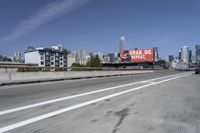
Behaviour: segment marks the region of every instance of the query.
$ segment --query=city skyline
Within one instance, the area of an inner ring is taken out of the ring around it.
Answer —
[[[105,53],[109,53],[118,52],[119,42],[119,37],[123,34],[126,38],[126,49],[158,47],[160,56],[164,57],[170,54],[177,55],[178,49],[185,45],[189,46],[194,52],[195,45],[200,43],[198,36],[200,32],[198,24],[200,20],[198,17],[199,6],[200,2],[193,0],[186,2],[179,0],[171,0],[167,1],[161,0],[153,0],[149,2],[145,0],[140,1],[136,0],[120,0],[113,4],[114,0],[108,1],[104,0],[100,1],[94,0],[72,0],[47,0],[42,1],[20,0],[13,1],[7,0],[0,0],[0,14],[1,18],[0,27],[0,54],[7,55],[11,55],[15,52],[24,52],[27,47],[30,46],[38,47],[40,46],[47,47],[53,44],[57,43],[61,44],[68,49],[72,51],[82,48],[86,49],[88,51],[99,51]],[[61,6],[63,8],[56,9]]]

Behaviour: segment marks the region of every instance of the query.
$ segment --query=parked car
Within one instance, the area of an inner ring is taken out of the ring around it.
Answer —
[[[200,72],[200,65],[198,65],[195,69],[195,74],[199,74]]]

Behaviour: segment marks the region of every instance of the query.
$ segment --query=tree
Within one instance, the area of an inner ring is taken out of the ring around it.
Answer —
[[[91,57],[90,61],[88,61],[86,65],[81,65],[78,63],[74,63],[73,62],[72,67],[102,67],[101,61],[98,55]]]
[[[98,55],[91,57],[90,61],[87,63],[87,66],[90,67],[102,67],[101,61]]]
[[[83,67],[85,66],[78,63],[73,63],[71,67]]]

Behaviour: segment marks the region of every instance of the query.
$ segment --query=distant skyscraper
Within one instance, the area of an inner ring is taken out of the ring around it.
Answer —
[[[106,63],[110,63],[110,57],[108,55],[104,55],[103,58],[103,62]]]
[[[76,63],[76,52],[70,52],[72,53],[68,54],[67,59],[67,67],[71,67],[73,63]]]
[[[169,55],[169,62],[175,61],[174,60],[174,56],[173,55]]]
[[[183,46],[181,49],[181,60],[186,63],[189,63],[189,57],[190,53],[189,48],[188,46]]]
[[[181,50],[180,50],[178,55],[178,59],[181,60]]]
[[[83,49],[79,49],[76,54],[76,63],[78,63],[82,65],[85,65],[87,63],[86,58],[86,51]]]
[[[90,55],[91,59],[92,57],[96,57],[98,55],[99,58],[102,62],[103,60],[103,53],[99,52],[91,52]]]
[[[23,62],[24,60],[24,59],[21,53],[17,52],[15,52],[13,57],[13,61],[18,62]]]
[[[192,50],[189,50],[189,61],[191,64],[192,60]]]
[[[113,53],[109,53],[108,55],[110,58],[110,62],[115,62],[116,61],[115,54]]]
[[[154,53],[154,61],[158,62],[157,61],[159,60],[158,47],[153,47]]]
[[[126,40],[124,36],[121,36],[120,38],[119,51],[124,50],[125,50],[125,46]]]
[[[195,47],[196,51],[196,61],[199,65],[200,63],[200,45],[196,45]]]

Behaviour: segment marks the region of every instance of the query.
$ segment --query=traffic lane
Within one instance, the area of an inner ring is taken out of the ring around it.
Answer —
[[[164,132],[168,133],[181,132],[188,132],[192,133],[198,132],[198,128],[200,119],[199,110],[200,100],[199,92],[200,94],[199,83],[199,77],[192,75],[183,78],[153,86],[140,90],[139,91],[138,95],[134,95],[134,92],[107,100],[103,102],[98,103],[87,106],[56,116],[19,128],[10,132],[16,133],[39,132],[54,132],[65,133],[66,131],[72,133],[82,132],[85,133],[113,133],[117,132],[121,133],[128,132],[139,132],[144,133],[148,132],[157,133]]]
[[[171,72],[167,73],[165,72],[163,73],[156,73],[146,74],[127,76],[116,77],[102,78],[95,79],[79,80],[65,81],[59,82],[41,83],[37,84],[21,85],[4,87],[0,87],[0,110],[12,107],[16,107],[20,105],[27,104],[35,103],[41,101],[43,101],[56,98],[58,97],[62,97],[68,95],[72,95],[81,93],[89,91],[96,90],[103,88],[110,87],[117,85],[126,84],[126,83],[135,82],[142,80],[144,80],[154,78],[161,76],[165,76],[173,74],[177,74],[179,72]]]
[[[127,90],[133,89],[137,90],[136,89],[153,83],[160,82],[161,80],[165,80],[171,78],[175,78],[175,77],[183,75],[184,74],[176,74],[176,76],[174,75],[161,77],[154,79],[137,82],[134,82],[132,83],[119,86],[115,86],[110,88],[105,88],[103,89],[82,94],[74,95],[70,97],[58,98],[62,100],[54,99],[52,99],[50,103],[50,101],[44,101],[45,103],[46,104],[36,103],[32,105],[27,105],[22,107],[14,108],[13,108],[9,110],[0,111],[0,115],[2,116],[0,120],[0,125],[3,126],[7,124],[10,124],[16,121],[21,121],[19,120],[27,119],[31,117],[35,117],[39,115],[41,115],[47,111],[46,113],[51,112],[55,110],[59,110],[59,108],[70,107],[70,106],[86,102],[91,100],[96,99],[110,95],[123,92]]]
[[[4,127],[4,126],[19,122],[20,121],[21,121],[39,116],[43,115],[44,114],[59,110],[65,108],[69,107],[89,101],[110,95],[120,92],[125,91],[130,89],[135,88],[149,84],[150,83],[139,83],[124,87],[122,87],[105,91],[96,93],[89,95],[76,97],[71,99],[63,100],[58,102],[47,104],[44,105],[31,108],[13,112],[12,113],[4,114],[2,115],[0,110],[0,127]],[[136,95],[138,94],[136,93],[135,93]],[[46,102],[45,100],[44,102]],[[29,106],[28,104],[27,106]],[[6,111],[5,109],[4,111]]]
[[[56,99],[51,99],[47,101],[41,101],[37,103],[35,103],[28,105],[20,105],[22,106],[18,108],[22,108],[25,108],[26,109],[38,106],[54,103],[59,101],[63,101],[68,99],[75,98],[81,96],[85,96],[90,95],[96,93],[102,92],[115,89],[118,89],[122,87],[125,87],[133,85],[140,83],[153,83],[159,81],[157,80],[165,79],[170,77],[174,77],[180,75],[184,75],[182,74],[177,74],[173,75],[155,78],[148,80],[144,80],[137,82],[133,82],[128,84],[124,84],[119,86],[113,86],[109,88],[103,88],[99,90],[96,90],[92,91],[79,94],[75,95],[68,96],[64,97],[60,97]],[[2,111],[1,109],[0,115],[2,115]],[[23,106],[29,106],[28,108]],[[15,108],[14,110],[16,111],[16,110]],[[10,112],[10,111],[11,110],[7,111]],[[18,112],[19,110],[19,109],[18,110],[17,108]],[[13,112],[12,110],[11,112]],[[21,110],[23,109],[20,109]]]
[[[138,104],[140,105],[135,107],[136,113],[137,115],[134,117],[128,117],[124,123],[121,127],[119,132],[131,132],[134,128],[134,132],[144,132],[161,133],[159,132],[168,133],[179,133],[177,132],[184,133],[198,133],[200,132],[199,128],[200,124],[200,85],[199,87],[200,76],[192,75],[182,79],[178,79],[170,83],[169,82],[160,86],[155,88],[156,94],[153,99],[151,96],[153,92],[148,94],[149,95],[144,95],[145,99]],[[135,125],[131,128],[130,124]],[[148,112],[144,110],[143,109],[149,110]],[[150,100],[153,104],[149,103]]]
[[[107,111],[105,112],[110,113],[114,112],[115,115],[119,116],[123,115],[122,119],[120,116],[120,119],[116,125],[120,125],[120,121],[122,121],[127,114],[131,108],[125,108],[127,106],[133,106],[136,104],[134,103],[129,101],[129,99],[133,98],[133,97],[130,92],[130,94],[128,95],[124,95],[120,97],[109,99],[108,99],[105,101],[109,103],[108,107],[104,107],[105,102],[101,102],[96,104],[94,104],[91,106],[86,106],[89,108],[84,107],[79,109],[65,113],[64,112],[65,115],[68,114],[67,116],[63,118],[63,115],[54,116],[48,119],[43,120],[45,121],[40,121],[43,123],[37,122],[34,124],[28,125],[27,128],[32,130],[20,130],[18,131],[20,132],[24,132],[22,131],[29,132],[41,131],[44,132],[55,132],[54,130],[57,126],[61,125],[60,124],[64,127],[58,131],[60,131],[67,132],[65,131],[74,132],[81,132],[82,130],[81,126],[82,127],[83,127],[87,129],[82,131],[91,132],[96,132],[96,130],[92,130],[89,123],[86,128],[85,121],[87,123],[88,120],[86,119],[82,119],[84,120],[79,119],[77,122],[76,119],[80,117],[82,115],[87,117],[84,118],[88,118],[90,119],[89,115],[94,113],[92,112],[95,111],[95,116],[96,116],[100,115],[97,113],[101,111]],[[47,123],[46,127],[48,124],[53,125],[51,124],[55,125],[51,127],[54,129],[45,129],[46,130],[36,128],[36,129],[31,129],[31,126],[32,125],[35,125],[33,127],[37,127],[35,124],[37,125],[37,123],[41,123],[38,125],[42,125],[46,123],[47,121]],[[154,88],[148,87],[146,89],[142,89],[142,90],[140,93],[141,95],[146,94],[142,91],[148,92],[151,92]],[[81,121],[82,123],[78,131],[76,130],[77,128],[73,130],[70,130],[70,127],[79,127],[79,122]],[[140,95],[134,97],[135,98],[134,101],[137,101],[141,99],[141,97],[137,97]],[[108,130],[110,126],[107,125],[107,128],[102,127],[106,130]],[[95,119],[90,120],[95,123],[96,119]],[[77,110],[81,114],[76,114],[76,112]],[[84,114],[88,112],[89,112],[88,116]],[[148,104],[143,107],[147,106],[148,108],[150,104]],[[166,86],[170,86],[172,84],[170,83]],[[101,128],[98,132],[102,132]],[[149,110],[144,108],[144,110],[148,111]],[[70,122],[72,124],[73,122],[73,125],[70,126]],[[105,121],[101,124],[104,125]],[[152,94],[155,94],[154,90]],[[121,107],[121,105],[126,105],[124,106]],[[156,84],[156,86],[155,89],[158,86]],[[70,119],[72,115],[74,116]],[[66,124],[65,126],[61,124]],[[118,109],[118,105],[120,105]],[[73,114],[75,111],[75,114],[73,115]],[[156,98],[155,103],[157,100]],[[112,125],[113,123],[109,124]],[[150,94],[146,93],[148,94],[147,96]],[[152,97],[153,96],[149,97],[152,98]],[[114,106],[115,104],[116,106],[116,107]],[[112,107],[111,108],[111,109],[108,108]],[[99,126],[99,125],[100,124],[96,125]],[[104,117],[99,117],[102,118]],[[117,126],[116,129],[118,128]]]

